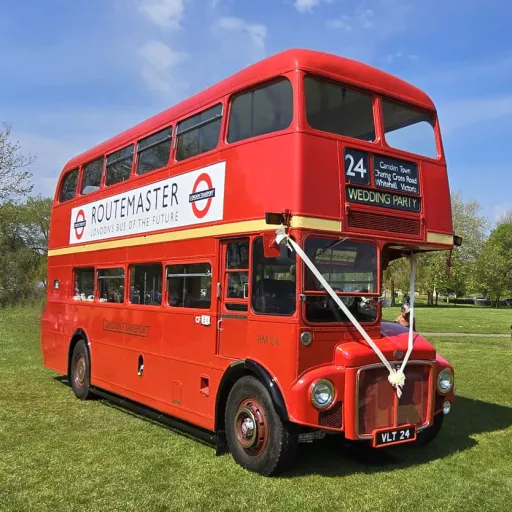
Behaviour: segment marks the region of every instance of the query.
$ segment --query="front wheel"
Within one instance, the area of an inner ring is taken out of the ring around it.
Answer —
[[[297,435],[294,426],[281,420],[275,410],[269,392],[261,382],[252,376],[245,376],[235,383],[228,397],[225,414],[225,423],[226,435],[229,449],[235,461],[242,467],[265,476],[273,475],[284,469],[292,461],[297,445]]]

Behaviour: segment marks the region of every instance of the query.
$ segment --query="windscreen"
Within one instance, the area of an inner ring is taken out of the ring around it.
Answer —
[[[433,116],[429,113],[418,110],[387,99],[383,99],[382,104],[383,120],[384,124],[385,138],[388,145],[397,149],[406,151],[431,158],[436,158],[438,154],[435,133]]]
[[[373,100],[370,94],[347,87],[343,84],[310,76],[306,76],[304,80],[306,110],[307,120],[311,128],[344,136],[367,141],[375,141],[375,136],[373,109]]]
[[[361,242],[348,239],[338,239],[318,237],[307,237],[305,245],[305,252],[322,275],[334,290],[341,295],[341,299],[359,322],[374,322],[377,318],[377,308],[374,299],[360,295],[352,297],[352,293],[363,294],[376,294],[378,290],[377,269],[377,249],[375,245],[369,242]],[[310,322],[350,322],[346,316],[331,298],[318,280],[309,269],[305,266],[304,291],[306,299],[305,309],[306,313],[306,320]]]

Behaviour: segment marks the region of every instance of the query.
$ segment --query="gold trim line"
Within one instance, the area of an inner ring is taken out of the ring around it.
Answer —
[[[81,245],[74,245],[48,251],[48,257],[80,253],[117,248],[138,246],[159,243],[214,236],[231,235],[256,231],[276,230],[278,226],[266,224],[265,219],[220,224],[204,227],[165,232],[115,240],[111,240]],[[298,216],[292,218],[291,228],[299,228],[341,232],[341,222],[330,220]]]

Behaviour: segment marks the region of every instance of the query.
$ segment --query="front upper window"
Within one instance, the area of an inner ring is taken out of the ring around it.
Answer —
[[[373,243],[357,241],[345,238],[339,239],[311,236],[306,239],[305,246],[305,252],[315,266],[344,303],[359,322],[374,322],[377,318],[377,306],[369,297],[350,295],[355,294],[377,295],[378,291],[377,266],[377,248]],[[305,306],[306,320],[312,322],[350,322],[347,317],[335,302],[327,293],[323,286],[306,265],[304,271],[304,292],[306,296]]]
[[[397,149],[402,150],[432,158],[438,157],[433,116],[423,111],[412,108],[387,99],[382,99],[382,105],[383,119],[385,138],[388,145]]]
[[[373,114],[373,99],[371,94],[362,92],[349,88],[343,84],[307,75],[304,80],[306,111],[307,123],[314,129],[370,142],[375,140],[375,126]]]

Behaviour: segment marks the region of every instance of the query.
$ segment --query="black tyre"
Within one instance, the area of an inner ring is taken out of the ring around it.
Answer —
[[[91,394],[90,387],[90,363],[89,354],[84,340],[80,339],[76,344],[73,350],[70,369],[70,380],[73,391],[76,397],[80,399],[85,399],[89,398]]]
[[[440,414],[434,416],[434,421],[433,425],[418,433],[417,439],[417,443],[422,446],[426,445],[433,441],[438,435],[442,427],[444,416],[441,412]]]
[[[275,410],[269,392],[261,382],[252,376],[245,376],[238,380],[232,388],[228,397],[225,414],[225,424],[226,436],[229,449],[235,461],[242,467],[265,476],[273,475],[286,468],[292,460],[295,454],[297,446],[297,432],[295,426],[281,420]]]

